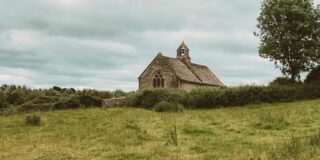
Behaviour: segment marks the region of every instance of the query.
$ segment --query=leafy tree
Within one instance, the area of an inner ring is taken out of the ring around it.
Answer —
[[[311,57],[314,52],[315,41],[313,35],[316,23],[315,18],[315,10],[313,6],[313,2],[310,0],[265,0],[262,4],[260,16],[258,18],[258,23],[257,27],[260,29],[260,33],[255,34],[260,37],[261,43],[259,49],[259,53],[261,57],[266,58],[275,63],[276,67],[280,69],[285,76],[290,76],[291,80],[299,80],[301,72],[308,71],[312,65]]]
[[[63,93],[63,94],[69,96],[67,95],[71,95],[76,94],[76,93],[75,89],[71,88],[66,88],[64,92]]]
[[[308,74],[306,78],[305,83],[309,84],[313,84],[320,85],[320,66],[318,66],[318,67],[314,69]]]
[[[9,86],[7,84],[3,84],[0,88],[1,91],[5,91]]]
[[[22,104],[24,101],[24,95],[26,94],[25,89],[20,86],[10,85],[10,86],[6,88],[5,92],[7,96],[7,98],[6,99],[9,104],[18,105]]]
[[[53,88],[51,89],[58,91],[59,93],[62,89],[61,88],[57,86],[53,86]]]
[[[320,6],[319,4],[315,10],[315,16],[316,22],[314,28],[315,28],[314,30],[313,39],[315,40],[313,60],[315,63],[319,65],[320,63]],[[319,68],[317,67],[313,68],[315,69]]]
[[[113,92],[114,97],[121,97],[126,95],[126,93],[120,89],[118,89]]]
[[[8,103],[6,101],[6,94],[2,91],[0,89],[0,111],[8,106]]]

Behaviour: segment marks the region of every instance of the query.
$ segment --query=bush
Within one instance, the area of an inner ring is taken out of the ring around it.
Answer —
[[[59,98],[55,97],[41,96],[34,99],[24,103],[18,107],[19,111],[27,112],[32,111],[46,111],[50,110],[56,101],[59,101]]]
[[[52,103],[56,102],[58,99],[59,98],[54,97],[44,96],[40,96],[32,100],[32,103],[37,104]]]
[[[314,69],[308,74],[306,78],[305,83],[309,84],[320,85],[320,66]]]
[[[287,77],[278,77],[272,81],[269,85],[297,85],[301,84],[300,82],[296,82],[296,81],[291,79]]]
[[[187,106],[199,108],[217,107],[230,106],[240,106],[245,105],[251,103],[259,103],[262,101],[261,98],[263,91],[264,87],[262,86],[239,86],[241,87],[221,88],[202,88],[196,89],[191,92],[187,94],[187,97],[185,101],[185,105]]]
[[[153,109],[154,111],[159,112],[182,112],[184,111],[184,107],[180,104],[174,103],[164,101],[162,102],[161,102],[155,105]]]
[[[81,106],[80,101],[80,97],[78,96],[74,96],[72,97],[68,97],[70,98],[60,100],[59,102],[55,103],[53,108],[56,109],[72,109],[79,108]]]
[[[30,115],[26,117],[25,123],[28,125],[36,126],[40,126],[41,122],[41,120],[40,116],[36,115]]]
[[[6,100],[6,96],[4,92],[0,90],[0,112],[1,112],[7,108],[8,106],[8,104]]]
[[[24,101],[24,95],[22,90],[20,89],[16,89],[18,90],[12,90],[12,91],[7,93],[7,97],[6,99],[9,104],[18,105],[22,104]]]
[[[18,111],[21,112],[26,112],[41,111],[47,111],[51,110],[51,109],[54,104],[55,103],[47,103],[39,104],[35,104],[31,102],[27,102],[22,105],[18,106],[17,107]]]
[[[60,92],[52,89],[45,89],[47,90],[43,90],[42,92],[45,96],[54,97],[61,97],[62,95]]]
[[[20,112],[18,107],[14,106],[9,106],[6,108],[1,112],[0,111],[0,115],[6,115],[7,116],[16,114]]]
[[[94,106],[97,107],[101,107],[103,104],[103,102],[101,98],[88,95],[83,95],[79,97],[80,104],[86,107]]]
[[[150,109],[157,104],[163,101],[165,101],[175,103],[179,103],[184,101],[186,93],[185,91],[177,90],[158,89],[156,90],[145,90],[141,92],[138,92],[134,94],[129,95],[125,100],[124,105],[128,106],[137,107],[142,107],[146,109]]]
[[[63,88],[56,86],[52,88],[48,89],[30,89],[24,86],[9,85],[5,85],[0,86],[0,114],[5,114],[12,111],[17,112],[44,111],[48,111],[52,109],[59,109],[78,108],[82,106],[89,107],[89,106],[96,107],[101,107],[103,104],[102,98],[111,98],[117,96],[124,96],[128,93],[118,90],[114,92],[104,91],[99,91],[92,89],[76,90],[72,88]]]
[[[186,92],[177,90],[147,90],[140,92],[132,94],[125,99],[125,103],[123,105],[130,107],[142,107],[148,109],[150,109],[157,104],[163,101],[181,104],[189,108],[212,108],[234,106],[242,106],[250,104],[266,103],[285,102],[290,102],[300,100],[313,99],[320,98],[320,86],[300,84],[292,85],[274,85],[267,86],[249,86],[214,88],[202,88],[196,89],[190,92]]]

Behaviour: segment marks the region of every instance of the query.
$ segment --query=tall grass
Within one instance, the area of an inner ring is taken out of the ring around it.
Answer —
[[[252,124],[255,128],[262,129],[275,129],[279,130],[283,129],[289,125],[288,121],[286,119],[286,115],[285,115],[281,113],[277,113],[265,112],[263,113],[257,113],[259,114],[255,115],[255,119],[253,119]]]
[[[28,160],[33,159],[124,159],[128,160],[147,159],[191,160],[200,159],[209,160],[213,159],[240,160],[256,159],[269,160],[277,159],[282,160],[319,159],[320,152],[319,139],[319,116],[320,100],[284,103],[257,105],[252,105],[245,107],[238,107],[217,109],[187,110],[182,113],[159,113],[137,108],[86,108],[70,110],[62,110],[54,112],[43,112],[37,113],[41,118],[41,125],[35,127],[25,124],[26,116],[33,114],[17,114],[9,116],[0,116],[0,159]],[[255,122],[262,125],[254,126]],[[305,120],[309,120],[306,126]]]

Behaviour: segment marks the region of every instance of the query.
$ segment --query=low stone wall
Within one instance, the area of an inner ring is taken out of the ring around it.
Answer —
[[[105,99],[103,99],[104,104],[102,105],[105,107],[114,107],[118,106],[124,101],[125,97],[121,97],[117,98]]]

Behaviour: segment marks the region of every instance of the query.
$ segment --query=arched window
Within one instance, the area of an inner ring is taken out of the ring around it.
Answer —
[[[156,88],[164,88],[164,85],[165,81],[163,76],[162,75],[160,71],[158,71],[155,76],[153,80],[153,87]]]

